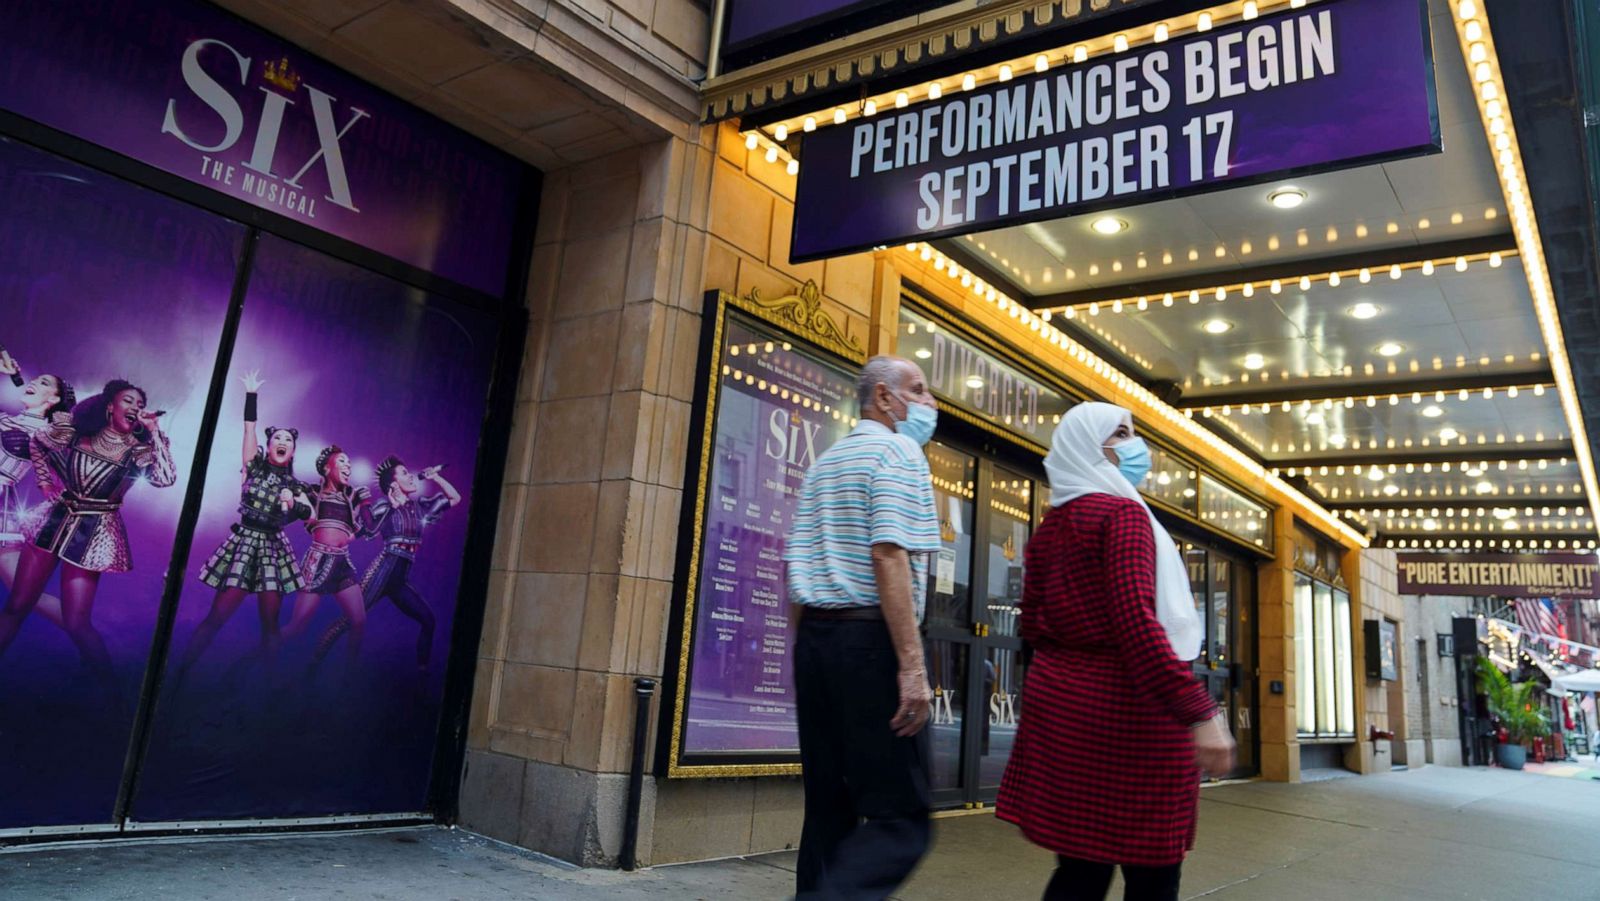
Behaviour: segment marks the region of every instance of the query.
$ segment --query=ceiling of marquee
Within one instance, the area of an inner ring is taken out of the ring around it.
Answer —
[[[1430,0],[1444,150],[1440,154],[965,236],[935,246],[1031,307],[1053,310],[1057,323],[1095,343],[1123,370],[1151,386],[1176,385],[1177,405],[1261,461],[1293,478],[1382,543],[1438,540],[1438,546],[1590,544],[1594,529],[1526,279],[1508,223],[1500,183],[1445,2]],[[1304,193],[1304,203],[1284,210],[1267,198],[1285,187]],[[1121,233],[1100,235],[1090,225],[1106,215],[1127,224]]]

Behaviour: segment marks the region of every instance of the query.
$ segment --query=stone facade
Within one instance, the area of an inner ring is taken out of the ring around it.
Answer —
[[[490,0],[224,0],[225,6],[541,168],[545,175],[526,297],[529,318],[471,704],[459,815],[463,826],[583,865],[616,865],[621,846],[634,717],[634,679],[664,677],[687,462],[706,291],[781,297],[814,281],[826,312],[870,352],[891,352],[903,284],[1139,416],[1177,441],[1200,442],[1197,426],[1109,373],[1102,364],[1066,353],[1006,308],[975,296],[934,264],[900,248],[799,265],[788,263],[795,178],[746,148],[734,125],[699,126],[697,76],[707,49],[706,7],[691,0],[559,0],[507,3]],[[639,853],[645,864],[720,857],[793,847],[799,836],[802,792],[796,778],[646,780]],[[1222,460],[1236,484],[1281,505],[1274,525],[1280,553],[1261,570],[1260,637],[1262,772],[1270,780],[1300,778],[1294,714],[1292,551],[1295,516],[1316,517],[1265,478]],[[666,717],[651,711],[650,751]]]
[[[1411,637],[1404,649],[1408,677],[1406,681],[1406,709],[1407,763],[1412,766],[1427,764],[1459,766],[1463,764],[1460,740],[1459,700],[1456,676],[1456,657],[1439,657],[1437,636],[1451,634],[1453,618],[1473,616],[1475,600],[1471,598],[1434,596],[1405,596],[1406,620]]]

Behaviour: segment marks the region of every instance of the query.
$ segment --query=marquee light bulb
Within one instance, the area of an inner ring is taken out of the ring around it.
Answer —
[[[757,147],[759,142],[757,134],[753,132],[746,135],[745,146],[750,150],[755,150]]]
[[[975,74],[969,73],[963,76],[961,85],[963,90],[969,91],[975,88],[976,82]]]
[[[780,124],[775,127],[774,135],[777,141],[782,142],[787,139],[789,130],[787,125]]]
[[[928,87],[928,98],[931,100],[938,100],[942,95],[942,85],[938,82],[933,82]]]
[[[841,108],[835,110],[833,116],[833,120],[836,125],[844,124],[846,120],[846,112]]]

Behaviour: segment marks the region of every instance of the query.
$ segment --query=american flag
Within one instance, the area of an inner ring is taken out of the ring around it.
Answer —
[[[1551,602],[1547,600],[1523,599],[1514,601],[1517,622],[1524,630],[1554,637],[1558,635],[1558,622]]]

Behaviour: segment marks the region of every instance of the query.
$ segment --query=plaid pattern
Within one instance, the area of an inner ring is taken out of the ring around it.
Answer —
[[[200,578],[203,583],[213,588],[240,588],[249,593],[269,592],[292,593],[303,589],[303,583],[288,539],[280,532],[270,532],[236,525],[234,532],[213,554],[204,567]]]
[[[1023,715],[997,801],[997,816],[1020,826],[1028,839],[1055,853],[1086,861],[1155,867],[1179,864],[1194,841],[1200,777],[1189,727],[1214,715],[1215,706],[1186,663],[1178,661],[1155,614],[1155,549],[1149,516],[1137,501],[1091,493],[1052,510],[1026,548],[1022,633],[1035,649],[1021,700]]]

